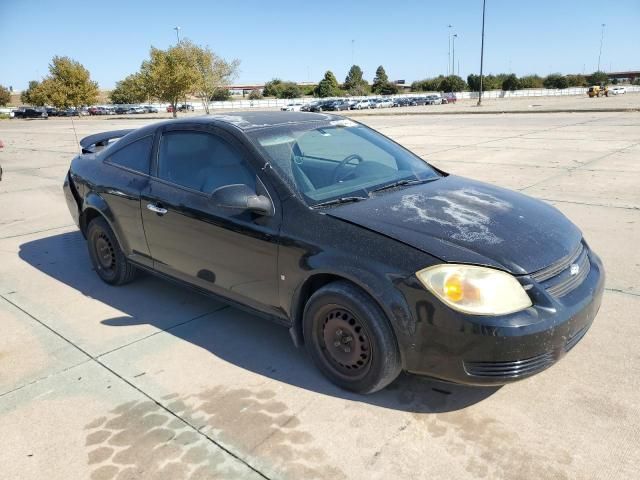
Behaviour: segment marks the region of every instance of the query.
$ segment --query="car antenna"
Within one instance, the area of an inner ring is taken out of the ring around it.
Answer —
[[[78,146],[80,150],[80,152],[78,153],[82,154],[82,149],[80,143],[79,144],[77,133],[75,127],[74,121],[73,119],[73,115],[70,116],[71,119],[72,127],[74,134],[75,138],[75,142]]]

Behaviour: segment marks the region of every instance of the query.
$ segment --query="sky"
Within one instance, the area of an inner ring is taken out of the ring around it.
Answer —
[[[390,79],[411,81],[447,73],[450,33],[455,35],[455,69],[462,77],[479,72],[482,11],[482,0],[419,1],[335,0],[206,1],[122,0],[97,1],[87,0],[0,0],[0,84],[22,90],[31,79],[39,80],[48,73],[48,65],[54,55],[68,56],[82,63],[103,89],[109,89],[128,74],[134,73],[148,56],[150,46],[165,49],[176,42],[175,26],[180,26],[180,36],[210,47],[222,57],[242,61],[235,83],[262,83],[275,77],[299,82],[320,80],[326,70],[332,70],[339,81],[343,81],[352,62],[360,65],[367,80],[371,81],[378,65],[383,65]],[[637,36],[640,23],[640,0],[594,1],[551,1],[487,0],[484,73],[546,74],[554,72],[569,73],[590,73],[597,68],[602,23],[606,24],[601,59],[601,70],[640,70],[640,41]]]

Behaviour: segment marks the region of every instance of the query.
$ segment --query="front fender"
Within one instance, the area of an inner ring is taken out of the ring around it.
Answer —
[[[344,280],[349,281],[363,290],[375,301],[385,314],[391,325],[401,350],[412,342],[411,337],[415,332],[416,326],[408,303],[403,294],[395,286],[395,282],[403,280],[405,275],[386,266],[369,262],[365,265],[361,265],[352,257],[324,252],[308,258],[309,263],[303,274],[297,276],[288,313],[292,322],[291,333],[295,343],[299,345],[303,343],[302,334],[302,321],[305,304],[311,293],[317,288],[331,281]]]

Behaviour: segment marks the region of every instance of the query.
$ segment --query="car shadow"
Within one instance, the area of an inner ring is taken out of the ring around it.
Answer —
[[[145,312],[145,307],[159,292],[166,297],[174,298],[177,304],[183,301],[186,288],[149,275],[142,275],[132,285],[113,287],[102,283],[93,271],[81,232],[75,231],[34,240],[20,245],[19,258],[46,274],[86,295],[111,306],[126,315],[103,320],[103,324],[116,328],[121,326],[149,324],[202,348],[231,364],[281,382],[326,395],[362,402],[386,408],[417,413],[437,413],[458,410],[482,401],[497,391],[500,387],[473,387],[451,384],[419,376],[403,374],[384,390],[371,395],[358,395],[339,389],[323,377],[314,366],[305,351],[294,346],[286,329],[261,318],[230,307],[224,307],[209,315],[181,324],[154,321],[156,317]],[[217,307],[212,299],[212,311]]]

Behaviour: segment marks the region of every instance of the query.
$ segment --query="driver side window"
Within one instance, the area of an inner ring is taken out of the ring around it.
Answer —
[[[247,184],[254,192],[256,187],[256,177],[247,163],[243,155],[237,148],[218,136],[210,133],[195,131],[174,131],[164,133],[160,141],[158,160],[158,177],[172,183],[205,193],[210,193],[222,186],[234,184]]]

